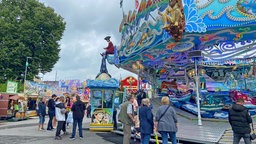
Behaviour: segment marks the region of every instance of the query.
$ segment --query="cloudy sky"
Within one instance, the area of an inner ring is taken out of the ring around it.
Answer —
[[[66,23],[66,29],[63,36],[62,40],[60,42],[61,46],[60,59],[56,64],[52,72],[48,73],[43,76],[43,80],[55,80],[55,76],[57,80],[79,79],[82,80],[90,79],[94,79],[99,72],[100,69],[101,59],[100,53],[104,51],[103,48],[107,46],[107,42],[103,38],[108,35],[112,37],[111,39],[114,45],[119,45],[121,36],[118,31],[119,25],[122,19],[122,10],[120,7],[120,0],[108,0],[110,1],[102,0],[38,0],[48,6],[52,7],[55,11],[55,12],[63,17]],[[136,76],[134,74],[122,69],[119,69],[112,65],[108,64],[107,65],[108,70],[112,77],[119,79],[120,77],[124,78],[129,75]],[[123,7],[125,12],[131,9],[134,9],[134,1],[128,0],[123,0]]]

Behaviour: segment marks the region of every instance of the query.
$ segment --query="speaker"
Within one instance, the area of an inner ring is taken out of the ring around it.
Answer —
[[[202,51],[200,50],[195,50],[193,51],[192,51],[188,53],[188,57],[192,58],[197,57],[203,57]]]

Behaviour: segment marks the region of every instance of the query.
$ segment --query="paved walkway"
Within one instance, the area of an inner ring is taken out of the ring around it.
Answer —
[[[49,131],[45,130],[43,131],[39,131],[37,130],[37,126],[38,118],[36,117],[31,119],[23,121],[13,122],[2,122],[0,126],[0,144],[82,144],[86,143],[91,144],[91,143],[98,144],[118,144],[122,143],[122,136],[109,132],[91,132],[88,130],[90,119],[85,118],[83,124],[83,128],[85,128],[83,131],[84,137],[83,141],[78,138],[78,132],[76,136],[77,137],[74,141],[70,141],[69,139],[70,135],[64,136],[63,134],[63,139],[59,141],[55,140],[54,141],[55,133],[57,131]],[[67,129],[68,132],[71,133],[72,129]],[[47,122],[48,118],[46,118]],[[134,143],[138,144],[138,142]]]

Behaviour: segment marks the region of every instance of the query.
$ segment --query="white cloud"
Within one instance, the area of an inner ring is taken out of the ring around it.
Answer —
[[[122,19],[122,10],[119,5],[120,0],[110,0],[112,1],[99,0],[38,0],[48,6],[52,7],[55,11],[55,12],[63,17],[66,23],[66,29],[63,37],[60,42],[61,46],[60,59],[55,65],[53,71],[44,75],[43,80],[55,80],[55,77],[57,80],[64,79],[79,79],[84,80],[89,78],[94,79],[100,70],[101,58],[100,53],[104,51],[102,48],[108,46],[104,38],[105,36],[110,35],[112,41],[115,45],[119,45],[121,36],[118,32],[119,25]],[[136,75],[124,70],[116,68],[115,66],[107,64],[108,71],[113,77],[119,79],[121,74],[122,79],[123,78],[130,75],[136,76]],[[133,6],[133,1],[124,1],[124,6],[129,7]],[[124,9],[128,11],[129,9],[124,7]],[[57,77],[55,76],[57,71]]]

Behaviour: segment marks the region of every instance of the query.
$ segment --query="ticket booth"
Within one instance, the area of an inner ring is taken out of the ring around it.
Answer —
[[[87,80],[87,87],[90,88],[90,94],[91,114],[91,118],[90,128],[88,128],[92,131],[109,131],[113,130],[113,117],[114,105],[115,93],[119,86],[119,81],[115,79],[112,78],[108,80]]]

